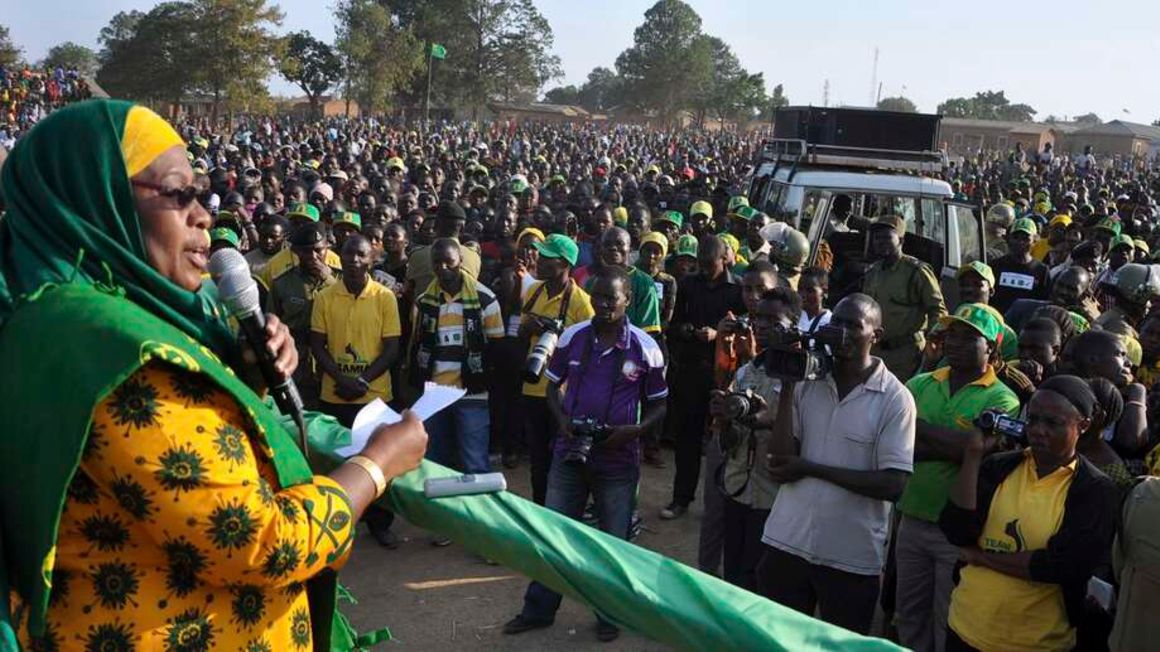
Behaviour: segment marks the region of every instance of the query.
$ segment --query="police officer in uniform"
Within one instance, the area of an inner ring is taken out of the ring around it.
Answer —
[[[317,294],[340,278],[341,270],[327,265],[328,239],[325,226],[320,223],[309,223],[298,228],[290,238],[291,249],[299,264],[286,270],[271,281],[271,287],[267,297],[267,312],[277,315],[288,327],[298,348],[299,363],[293,377],[305,404],[309,409],[317,409],[321,385],[310,352],[310,333],[313,302]]]
[[[905,232],[905,222],[900,216],[881,216],[870,225],[870,252],[876,260],[867,272],[864,280],[863,291],[876,300],[882,310],[882,324],[886,335],[875,346],[872,353],[882,359],[890,370],[903,382],[909,379],[918,368],[925,345],[925,333],[947,312],[937,277],[927,264],[911,256],[902,254],[902,242]]]
[[[986,236],[985,236],[987,260],[991,261],[1006,255],[1008,251],[1006,238],[1007,232],[1013,224],[1016,218],[1015,208],[1006,203],[998,203],[989,208],[985,217]]]

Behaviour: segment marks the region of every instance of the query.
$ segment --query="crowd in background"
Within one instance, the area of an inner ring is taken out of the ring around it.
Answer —
[[[69,103],[88,98],[91,94],[89,88],[76,69],[57,68],[44,70],[13,66],[0,66],[0,146],[10,150],[21,134],[25,132],[54,109]]]
[[[746,181],[761,142],[757,136],[608,126],[464,124],[417,130],[370,120],[297,123],[263,117],[220,131],[181,125],[197,185],[164,190],[179,200],[201,202],[213,216],[211,247],[243,251],[261,285],[265,307],[288,325],[300,350],[296,380],[308,405],[350,424],[360,407],[377,398],[403,408],[430,382],[461,387],[467,395],[429,423],[429,458],[468,473],[528,467],[535,501],[629,539],[645,517],[635,505],[641,464],[674,465],[672,500],[657,517],[682,519],[697,498],[705,502],[698,563],[706,572],[853,631],[870,632],[876,608],[887,614],[884,632],[916,650],[1146,649],[1155,598],[1157,482],[1160,429],[1160,268],[1151,263],[1160,241],[1156,202],[1160,173],[1143,160],[1097,160],[1092,152],[1073,158],[1021,149],[954,162],[943,175],[957,196],[985,212],[987,260],[967,260],[954,278],[960,305],[945,304],[939,270],[903,252],[910,224],[898,216],[859,217],[854,197],[835,203],[815,256],[806,237],[746,200]],[[72,91],[69,76],[2,71],[0,103],[18,125]],[[533,582],[521,613],[504,627],[510,635],[551,624],[561,597]],[[859,237],[869,266],[830,288],[840,242]],[[799,346],[830,361],[821,378],[794,377],[777,363]],[[394,547],[390,513],[378,508],[364,519],[379,543]],[[601,641],[617,637],[613,624],[598,622]]]

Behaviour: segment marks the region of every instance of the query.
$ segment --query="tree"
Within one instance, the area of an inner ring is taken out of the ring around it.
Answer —
[[[596,67],[588,74],[586,82],[579,90],[579,104],[589,110],[598,112],[607,110],[622,103],[624,99],[624,81],[612,70],[605,67]]]
[[[625,82],[626,98],[630,104],[643,109],[654,109],[663,119],[671,119],[681,110],[692,106],[699,92],[710,85],[714,67],[712,44],[701,37],[701,18],[690,6],[679,0],[660,0],[645,12],[645,21],[634,30],[634,44],[618,56],[615,63],[618,72]]]
[[[762,108],[759,118],[764,121],[771,120],[774,112],[778,109],[789,105],[789,100],[784,93],[784,89],[782,84],[778,84],[774,88],[770,96],[766,99],[765,104]]]
[[[371,113],[385,111],[390,105],[398,89],[411,81],[422,67],[424,59],[423,45],[409,29],[400,28],[388,9],[372,0],[341,0],[335,9],[337,41],[336,46],[341,56],[345,72],[344,81],[349,114],[349,100],[357,100],[361,112]]]
[[[1003,91],[986,91],[977,93],[973,98],[951,98],[938,106],[937,112],[947,117],[968,118],[990,120],[1001,120],[1023,122],[1030,122],[1037,112],[1027,104],[1012,104]]]
[[[1087,125],[1098,125],[1104,123],[1098,115],[1093,112],[1073,117],[1073,121],[1078,124]]]
[[[10,66],[14,65],[20,61],[22,57],[22,49],[17,46],[11,39],[8,27],[0,24],[0,65],[5,66]]]
[[[91,49],[69,41],[52,47],[40,65],[45,68],[55,68],[59,67],[66,70],[72,68],[76,68],[83,77],[90,78],[94,75],[98,64],[96,53]]]
[[[580,92],[575,85],[567,85],[569,86],[556,87],[547,91],[544,96],[544,101],[553,104],[576,105],[580,105]]]
[[[320,97],[341,81],[343,72],[341,59],[331,46],[314,38],[306,30],[287,35],[285,42],[283,55],[278,63],[279,71],[282,76],[302,89],[309,101],[312,113],[316,117],[321,115],[320,104]]]
[[[712,67],[708,82],[694,95],[693,104],[698,123],[703,125],[706,117],[711,114],[722,122],[729,120],[740,122],[747,121],[759,114],[766,101],[764,78],[761,73],[751,74],[741,67],[740,62],[726,43],[717,37],[701,36],[702,46],[708,49]]]
[[[283,14],[277,6],[267,6],[266,0],[190,0],[198,19],[197,62],[194,70],[197,86],[213,98],[212,116],[215,122],[222,102],[228,100],[232,107],[246,106],[245,102],[256,90],[265,88],[265,81],[274,70],[275,63],[280,57],[281,41],[272,34],[271,29],[281,24]]]
[[[883,98],[878,102],[877,107],[880,110],[913,113],[917,112],[917,106],[908,98],[901,96],[889,97]]]
[[[434,71],[434,103],[438,105],[469,108],[474,118],[488,101],[531,101],[545,83],[560,76],[560,59],[551,53],[554,37],[550,25],[531,0],[383,0],[392,10],[400,26],[411,29],[421,41],[445,44],[447,59],[437,62]],[[426,77],[415,80],[407,94],[414,105],[420,103],[426,89]]]
[[[166,2],[156,6],[147,13],[135,11],[117,13],[101,32],[98,40],[102,47],[98,57],[100,65],[96,78],[99,84],[111,95],[154,104],[164,102],[176,104],[194,88],[195,82],[193,70],[199,45],[197,31],[199,17],[193,5],[187,2]]]

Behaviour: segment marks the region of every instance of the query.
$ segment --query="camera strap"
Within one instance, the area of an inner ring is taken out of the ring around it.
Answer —
[[[750,433],[747,439],[746,464],[746,472],[745,479],[741,486],[735,491],[731,492],[725,487],[724,476],[725,468],[728,462],[727,458],[723,460],[718,466],[715,475],[715,481],[720,492],[730,498],[735,498],[741,495],[748,486],[751,480],[754,466],[756,462],[756,450],[757,444],[754,435],[757,429],[750,429]],[[724,456],[728,451],[722,450]]]
[[[577,375],[574,381],[578,389],[572,396],[570,415],[574,415],[579,401],[579,388],[583,386],[584,379],[588,370],[589,360],[597,344],[595,327],[589,325],[589,335],[586,339]],[[609,390],[609,397],[605,404],[605,410],[601,423],[607,426],[611,410],[612,401],[622,376],[622,369],[627,350],[613,347],[617,349],[613,380]]]
[[[569,278],[563,291],[563,295],[557,320],[564,325],[572,293],[574,282],[571,278]],[[532,309],[540,295],[545,291],[548,282],[544,281],[537,287],[523,307],[522,313],[527,314],[533,314]]]

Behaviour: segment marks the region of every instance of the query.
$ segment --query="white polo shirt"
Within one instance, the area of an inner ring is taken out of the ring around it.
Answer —
[[[892,469],[912,472],[916,411],[912,395],[878,358],[874,358],[875,368],[868,380],[840,400],[833,378],[798,384],[795,389],[793,431],[801,443],[800,457],[817,464],[861,471]],[[856,574],[878,575],[884,566],[891,502],[862,496],[821,479],[807,477],[795,482],[781,485],[764,528],[763,543],[817,564]]]

